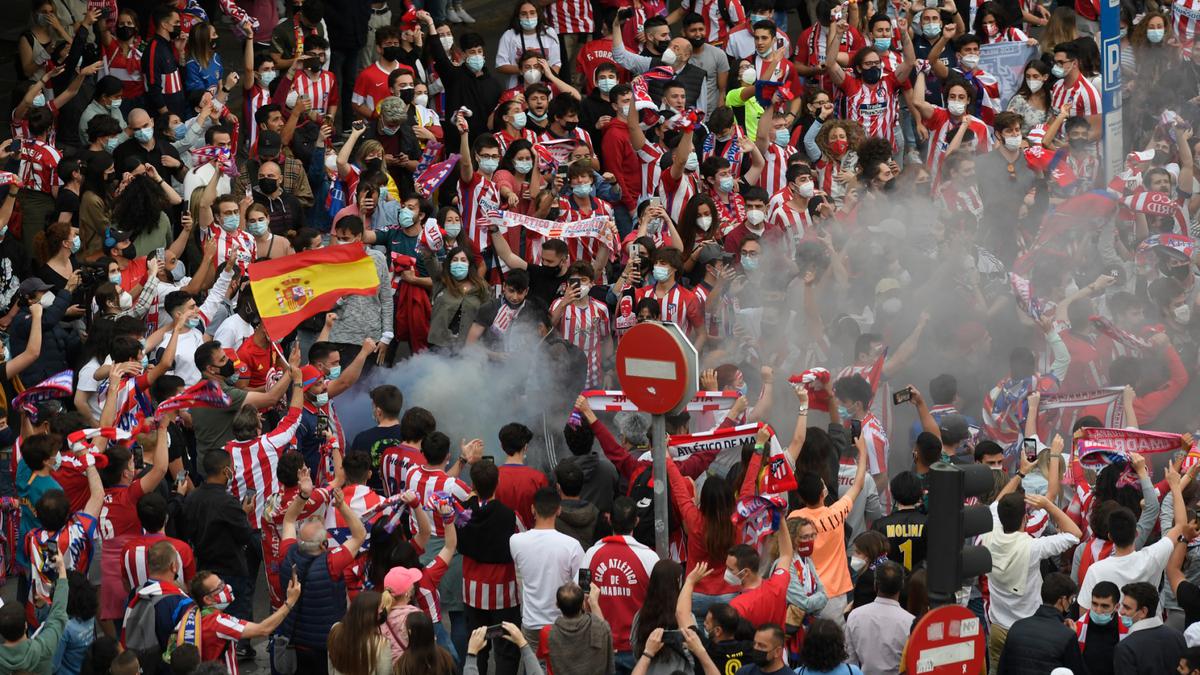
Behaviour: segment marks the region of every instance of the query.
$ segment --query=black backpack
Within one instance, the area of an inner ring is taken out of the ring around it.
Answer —
[[[647,465],[640,469],[631,479],[627,495],[635,501],[638,522],[633,531],[633,537],[641,543],[653,549],[655,545],[655,518],[653,472],[652,466]],[[680,526],[680,518],[668,498],[668,532],[675,532]]]

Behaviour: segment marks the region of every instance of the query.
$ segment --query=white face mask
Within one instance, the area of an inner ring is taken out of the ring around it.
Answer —
[[[707,232],[710,228],[712,224],[712,216],[700,216],[696,218],[696,225],[703,231]]]
[[[741,586],[742,582],[741,578],[727,568],[724,573],[724,581],[728,584],[734,586]]]
[[[966,103],[959,101],[951,101],[947,103],[947,109],[952,115],[959,116],[964,114],[966,110]]]
[[[962,65],[967,69],[974,70],[978,65],[980,58],[978,55],[964,55],[960,60]]]
[[[324,164],[326,169],[332,172],[337,170],[337,156],[332,154],[327,154],[325,158]]]
[[[746,218],[749,223],[756,226],[760,225],[765,219],[765,213],[759,209],[751,209],[746,212]]]
[[[850,558],[850,566],[853,571],[860,574],[867,566],[867,562],[865,559],[855,556]]]
[[[748,68],[743,70],[740,78],[743,84],[750,85],[755,83],[756,79],[756,74],[754,68]]]
[[[119,300],[119,306],[122,311],[129,310],[133,305],[133,299],[131,295],[127,292],[121,292]]]
[[[1177,322],[1182,323],[1188,323],[1190,318],[1191,310],[1190,304],[1182,304],[1173,309],[1173,314]]]
[[[1019,149],[1022,141],[1022,138],[1019,136],[1009,136],[1004,138],[1004,143],[1007,149],[1011,150],[1015,150]]]
[[[665,65],[670,66],[674,64],[677,60],[677,56],[672,49],[668,49],[661,55],[661,62]]]
[[[39,299],[39,303],[43,308],[47,308],[51,307],[55,300],[55,297],[54,293],[50,291],[45,291]]]
[[[685,167],[684,167],[686,171],[698,171],[699,161],[697,155],[694,153],[690,153],[685,163]]]
[[[439,38],[440,43],[445,51],[449,52],[452,48],[454,44],[454,38],[451,36],[443,36]]]
[[[416,94],[413,100],[413,104],[420,107],[426,107],[428,103],[428,98],[429,98],[427,94]]]
[[[1044,80],[1031,78],[1026,78],[1025,82],[1029,89],[1031,93],[1036,93],[1042,88],[1044,84]]]
[[[542,71],[535,69],[524,70],[523,77],[526,84],[535,84],[540,82],[542,78]]]
[[[810,180],[799,185],[798,189],[798,193],[802,198],[809,199],[813,197],[815,193],[815,184]]]

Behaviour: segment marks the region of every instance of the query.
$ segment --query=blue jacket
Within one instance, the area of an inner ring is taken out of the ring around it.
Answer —
[[[296,607],[276,630],[276,634],[290,637],[293,645],[325,651],[330,630],[343,616],[347,607],[345,585],[340,575],[335,579],[330,573],[328,551],[314,556],[302,553],[298,544],[294,544],[288,550],[280,567],[280,582],[282,586],[291,578],[293,567],[303,590]]]

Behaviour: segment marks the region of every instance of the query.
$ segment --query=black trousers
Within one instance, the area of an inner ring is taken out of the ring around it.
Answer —
[[[521,661],[519,648],[511,642],[502,638],[490,641],[477,656],[478,673],[487,673],[489,655],[494,646],[496,666],[495,675],[516,675]],[[481,626],[497,625],[504,621],[512,623],[519,628],[521,624],[521,611],[519,606],[494,610],[483,610],[469,606],[465,606],[465,612],[468,634]]]

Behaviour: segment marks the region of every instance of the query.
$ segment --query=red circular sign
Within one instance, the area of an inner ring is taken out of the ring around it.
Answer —
[[[910,675],[923,675],[931,673],[937,675],[979,675],[985,672],[986,643],[979,617],[968,609],[959,605],[947,605],[931,610],[919,620],[909,639],[905,652],[906,672]]]
[[[627,331],[620,341],[616,354],[617,376],[625,396],[641,410],[653,414],[664,414],[670,412],[693,393],[694,385],[689,387],[688,347],[681,344],[672,331],[660,324],[647,322],[635,326]]]

